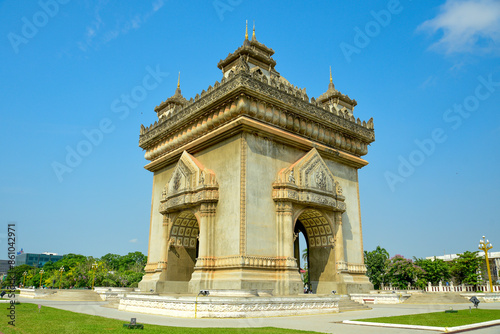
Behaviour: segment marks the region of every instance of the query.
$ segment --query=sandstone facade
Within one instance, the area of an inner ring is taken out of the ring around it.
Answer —
[[[165,293],[194,293],[201,289],[272,290],[274,295],[294,295],[304,292],[299,272],[298,232],[304,233],[309,251],[309,266],[313,292],[328,293],[335,289],[338,293],[364,292],[372,288],[365,274],[359,194],[358,170],[368,164],[361,157],[367,153],[367,146],[374,141],[373,119],[367,122],[356,119],[353,114],[356,101],[337,91],[331,79],[327,92],[316,99],[308,97],[305,90],[293,86],[275,70],[274,51],[257,41],[254,34],[251,39],[245,38],[243,45],[217,65],[222,71],[222,80],[188,101],[182,96],[179,84],[174,95],[155,108],[159,120],[149,127],[140,126],[140,147],[146,151],[145,158],[150,161],[145,168],[154,173],[148,257],[145,276],[139,286],[141,290]]]

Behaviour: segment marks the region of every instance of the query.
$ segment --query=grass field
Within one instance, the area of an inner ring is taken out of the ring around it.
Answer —
[[[472,313],[468,310],[460,310],[456,313],[437,312],[420,314],[399,316],[378,318],[362,319],[356,320],[359,321],[383,323],[400,324],[425,326],[448,327],[453,327],[477,323],[494,320],[500,320],[500,310],[472,309]]]
[[[265,334],[280,333],[278,334],[309,333],[317,333],[303,331],[274,328],[269,327],[265,328],[194,328],[172,327],[144,324],[144,330],[131,330],[123,328],[124,321],[83,314],[42,306],[41,312],[38,311],[37,305],[28,303],[17,304],[15,310],[16,316],[15,327],[8,325],[8,304],[0,304],[1,310],[0,315],[0,333],[6,334],[21,333],[52,334],[58,334],[69,333],[73,334],[88,333],[142,333],[146,334],[151,333],[170,333],[174,334],[181,333],[225,334],[234,333]]]

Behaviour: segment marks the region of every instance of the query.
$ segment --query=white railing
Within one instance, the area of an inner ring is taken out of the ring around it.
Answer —
[[[462,285],[454,285],[452,282],[448,285],[443,285],[440,281],[440,284],[436,286],[431,285],[429,282],[428,286],[422,291],[431,292],[486,292],[490,292],[490,288],[488,284],[484,285],[479,285],[475,286],[460,284]],[[402,290],[396,288],[390,284],[388,285],[382,285],[381,290]],[[493,292],[500,292],[500,285],[493,285]],[[401,289],[404,290],[421,290],[415,287],[411,286],[406,289]]]

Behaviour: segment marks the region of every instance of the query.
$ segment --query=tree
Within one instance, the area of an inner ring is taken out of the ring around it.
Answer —
[[[386,282],[386,276],[387,264],[386,262],[389,257],[389,253],[383,248],[378,245],[375,250],[370,252],[364,251],[364,260],[367,267],[367,275],[374,286],[375,289],[380,289],[381,284]]]
[[[472,252],[466,251],[463,253],[458,255],[458,258],[453,261],[452,265],[451,272],[454,278],[458,284],[462,284],[477,285],[481,283],[481,278],[478,273],[481,265],[483,261],[484,261],[482,257],[478,256],[478,251]]]
[[[120,261],[121,256],[116,254],[109,253],[101,257],[101,261],[103,261],[108,268],[110,270],[115,271],[119,271]]]
[[[427,284],[427,282],[431,282],[434,285],[438,285],[440,281],[443,282],[449,281],[451,278],[451,269],[449,263],[446,262],[440,259],[430,259],[414,258],[415,264],[423,269],[423,273],[420,278],[424,280],[424,284]]]
[[[302,254],[302,258],[304,262],[306,268],[307,267],[308,253],[308,248],[304,248]],[[304,269],[306,269],[305,267]]]
[[[33,271],[34,268],[28,265],[24,264],[23,265],[15,266],[11,269],[9,269],[6,278],[3,282],[3,286],[4,285],[10,286],[12,282],[14,282],[14,286],[18,286],[23,283],[23,279],[24,279],[23,273],[26,272],[29,274]],[[25,284],[26,286],[30,286],[29,282],[31,277],[27,275],[25,279]]]
[[[410,284],[417,287],[421,288],[425,287],[425,282],[419,278],[423,276],[423,271],[421,267],[416,266],[411,259],[407,259],[402,256],[398,254],[388,260],[387,273],[387,277],[390,283],[395,287],[399,289],[406,289],[410,287]]]
[[[113,254],[106,254],[100,259],[93,258],[92,256],[87,257],[79,254],[68,254],[58,261],[54,263],[48,262],[43,266],[44,273],[42,278],[40,274],[40,268],[36,268],[24,265],[14,267],[9,273],[8,279],[10,285],[10,278],[15,278],[16,285],[22,284],[23,279],[22,272],[27,271],[25,286],[32,286],[39,287],[41,277],[43,286],[68,288],[73,287],[80,288],[91,287],[95,275],[95,286],[121,286],[136,287],[141,280],[144,274],[144,268],[147,262],[147,257],[140,252],[131,252],[124,256]],[[62,276],[59,269],[64,266]],[[91,267],[95,263],[97,263],[95,270]]]
[[[303,268],[305,271],[304,276],[303,274],[304,279],[303,283],[305,284],[309,284],[310,283],[309,280],[308,261],[307,263],[308,257],[308,248],[304,248],[302,254],[302,258],[304,261],[304,268]]]
[[[119,270],[122,271],[132,270],[136,272],[142,272],[147,262],[147,257],[140,252],[131,252],[126,255],[120,258],[119,263]]]

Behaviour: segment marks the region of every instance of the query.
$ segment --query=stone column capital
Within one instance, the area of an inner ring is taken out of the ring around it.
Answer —
[[[200,213],[198,214],[202,217],[210,216],[214,216],[216,212],[216,208],[217,204],[214,202],[208,202],[204,203],[202,203],[196,209],[196,211]]]
[[[292,216],[293,210],[293,206],[291,202],[283,201],[278,201],[274,203],[276,203],[276,208],[278,216],[279,215],[288,215]]]

